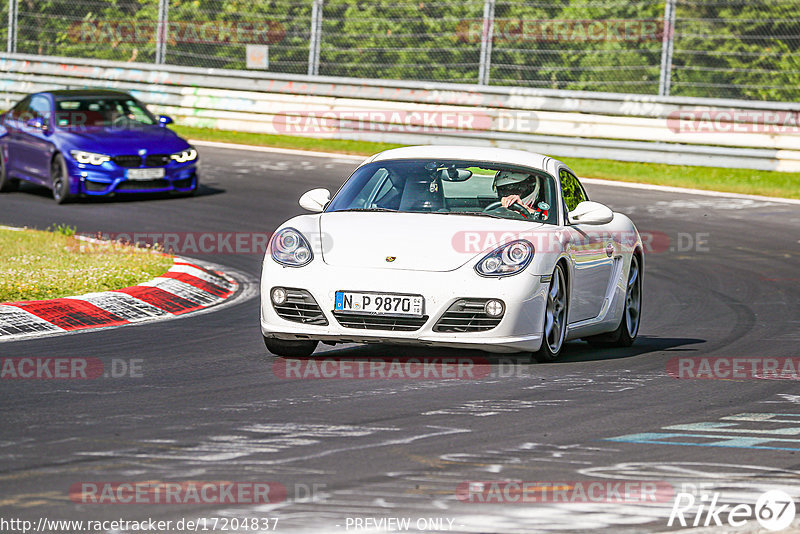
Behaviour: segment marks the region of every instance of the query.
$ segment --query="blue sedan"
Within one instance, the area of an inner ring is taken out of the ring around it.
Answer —
[[[0,191],[15,190],[21,180],[51,188],[56,203],[62,203],[78,196],[109,196],[114,194],[168,192],[191,196],[198,188],[198,154],[188,142],[166,127],[173,119],[151,114],[144,105],[127,93],[114,91],[82,90],[58,90],[28,95],[5,114],[0,115]]]

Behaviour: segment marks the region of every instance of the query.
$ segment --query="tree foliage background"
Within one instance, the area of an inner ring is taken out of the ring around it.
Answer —
[[[651,94],[658,92],[662,46],[661,34],[628,39],[582,39],[579,31],[593,21],[613,26],[616,21],[663,23],[665,0],[499,0],[495,6],[495,31],[491,54],[490,85]],[[470,83],[478,82],[484,0],[328,0],[324,2],[319,75]],[[661,27],[675,33],[671,95],[792,101],[800,98],[800,3],[796,0],[677,0],[675,28]],[[185,25],[170,33],[165,60],[169,64],[228,69],[244,69],[247,36],[236,38],[227,34],[207,40],[185,39],[188,25],[224,25],[231,27],[269,27],[269,71],[302,74],[307,73],[312,0],[170,0],[169,23]],[[22,53],[144,62],[154,62],[158,0],[19,0],[18,52]],[[119,29],[132,24],[140,31],[134,39]],[[6,37],[7,4],[0,9],[4,23],[0,36]],[[560,23],[566,31],[546,33],[552,23]]]

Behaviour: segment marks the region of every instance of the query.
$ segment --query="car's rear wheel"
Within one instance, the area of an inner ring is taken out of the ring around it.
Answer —
[[[264,337],[264,342],[268,351],[278,356],[287,357],[306,357],[311,355],[318,345],[318,341],[304,340],[283,340]]]
[[[535,352],[533,356],[538,361],[543,363],[556,360],[561,352],[565,339],[568,313],[569,295],[565,271],[562,263],[558,263],[552,276],[546,297],[545,313],[542,345],[539,351]]]
[[[62,204],[67,202],[70,198],[69,178],[65,162],[61,154],[57,154],[53,159],[51,163],[51,185],[53,197],[57,204]]]
[[[613,332],[587,338],[586,341],[595,346],[630,347],[636,339],[639,330],[642,304],[642,274],[640,257],[633,253],[628,274],[624,312],[619,325]]]
[[[0,192],[11,192],[17,190],[19,184],[18,180],[9,178],[7,175],[5,163],[3,159],[2,154],[0,154]]]

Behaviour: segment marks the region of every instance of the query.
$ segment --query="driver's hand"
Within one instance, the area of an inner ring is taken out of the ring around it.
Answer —
[[[518,201],[521,205],[522,204],[520,195],[511,195],[505,197],[501,199],[501,203],[504,208],[508,208],[513,204]]]

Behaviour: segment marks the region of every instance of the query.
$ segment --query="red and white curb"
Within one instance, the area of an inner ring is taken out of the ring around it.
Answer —
[[[55,335],[87,329],[113,327],[172,318],[221,304],[240,292],[240,283],[230,275],[176,256],[173,266],[161,276],[139,285],[117,290],[93,293],[77,296],[38,301],[29,301],[0,304],[0,342],[17,339]]]

